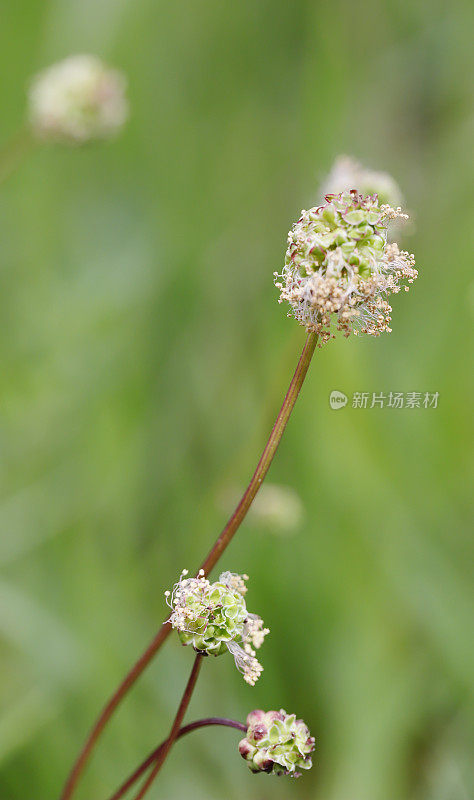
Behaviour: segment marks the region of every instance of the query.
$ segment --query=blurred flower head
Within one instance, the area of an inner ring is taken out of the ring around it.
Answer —
[[[280,302],[287,301],[291,307],[290,314],[309,330],[317,332],[323,344],[339,330],[346,336],[360,332],[375,335],[390,331],[391,307],[385,298],[401,290],[403,278],[410,284],[418,277],[413,254],[399,250],[398,245],[387,241],[388,220],[408,218],[401,211],[379,203],[377,195],[364,196],[353,191],[326,195],[325,204],[301,212],[301,216],[289,233],[285,263],[281,275],[275,272],[275,283],[280,292]]]
[[[128,115],[128,105],[125,95],[126,81],[122,74],[105,66],[100,59],[92,55],[75,55],[51,66],[34,77],[29,90],[29,117],[34,134],[41,140],[73,144],[82,144],[91,140],[108,138],[116,134],[123,125]]]
[[[276,535],[288,535],[296,532],[304,517],[304,508],[301,498],[293,488],[289,486],[265,482],[261,487],[248,512],[248,520],[254,525]],[[225,513],[230,513],[237,503],[242,495],[242,487],[230,485],[224,488],[219,494],[217,499],[220,507]]]
[[[300,769],[309,770],[312,765],[311,754],[314,750],[315,740],[310,735],[309,729],[301,719],[297,720],[295,714],[288,715],[284,709],[278,711],[268,711],[256,710],[250,713],[247,718],[247,735],[239,744],[239,752],[247,762],[251,772],[263,772],[294,777],[300,777]]]
[[[233,656],[237,667],[242,673],[245,681],[251,685],[255,684],[263,669],[255,656],[255,650],[260,647],[269,629],[263,627],[262,618],[248,612],[244,598],[247,589],[245,582],[249,576],[228,572],[223,572],[216,583],[210,583],[201,569],[197,577],[188,577],[188,570],[183,570],[179,580],[171,591],[165,592],[167,602],[172,610],[169,621],[178,632],[183,645],[191,645],[200,654],[217,656],[229,651]]]
[[[322,190],[322,195],[349,191],[355,188],[361,195],[369,195],[378,194],[379,202],[394,206],[398,206],[403,200],[401,191],[395,179],[388,173],[367,168],[355,159],[346,155],[340,155],[335,161],[330,172],[325,181]]]
[[[268,483],[262,486],[251,507],[250,512],[255,521],[277,533],[291,533],[300,525],[304,516],[304,509],[301,499],[294,489],[288,486]]]

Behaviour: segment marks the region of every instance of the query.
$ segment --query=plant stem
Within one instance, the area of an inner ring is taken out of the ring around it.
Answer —
[[[142,800],[148,790],[155,779],[178,735],[182,722],[190,701],[199,673],[203,660],[203,656],[198,653],[195,658],[194,664],[174,720],[169,736],[161,748],[157,756],[152,770],[139,791],[133,800]]]
[[[166,622],[161,627],[150,644],[134,665],[104,708],[91,731],[69,775],[61,795],[61,800],[70,800],[82,772],[97,741],[110,718],[122,700],[145,669],[159,648],[171,631],[171,624]]]
[[[267,473],[279,444],[307,373],[317,342],[317,333],[310,332],[307,336],[301,355],[279,413],[251,480],[233,514],[201,566],[205,574],[209,573],[215,565],[233,537],[246,515]]]
[[[301,355],[277,418],[251,480],[237,507],[211,550],[201,566],[206,575],[213,568],[238,529],[246,514],[266,475],[281,439],[307,373],[317,342],[317,334],[310,332],[307,336]],[[93,727],[77,759],[72,768],[62,792],[60,800],[70,800],[82,772],[104,728],[120,703],[148,665],[171,631],[170,623],[165,621],[145,651],[131,669],[105,706]]]
[[[147,756],[147,757],[108,800],[120,800],[127,791],[155,761],[166,741],[165,740]],[[183,727],[179,731],[176,740],[189,733],[195,730],[203,727],[216,725],[234,728],[245,733],[247,730],[247,726],[237,721],[225,718],[215,717],[211,717],[198,720]]]

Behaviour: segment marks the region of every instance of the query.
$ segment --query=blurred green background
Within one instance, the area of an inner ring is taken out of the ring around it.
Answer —
[[[251,775],[236,752],[238,737],[232,730],[203,730],[177,745],[149,798],[320,798],[324,800],[467,800],[473,790],[469,765],[472,592],[469,567],[469,429],[472,394],[467,355],[474,300],[468,223],[472,204],[470,91],[472,8],[460,2],[347,2],[163,0],[27,0],[3,3],[0,11],[1,141],[6,144],[25,118],[25,88],[35,71],[74,52],[94,52],[127,73],[132,118],[116,142],[79,149],[43,147],[30,154],[0,188],[1,361],[0,640],[0,797],[4,800],[50,800],[57,797],[70,765],[101,706],[161,623],[165,609],[163,595],[185,565],[194,570],[227,519],[217,497],[226,485],[244,485],[251,475],[299,353],[305,335],[278,304],[271,273],[282,266],[287,231],[301,209],[319,201],[318,187],[339,152],[354,154],[369,166],[390,171],[401,184],[416,230],[403,244],[416,253],[420,277],[410,293],[395,297],[392,335],[336,341],[318,352],[269,478],[296,489],[305,506],[305,521],[287,538],[247,520],[224,557],[222,567],[251,575],[248,603],[272,629],[260,655],[266,670],[254,690],[245,685],[229,658],[207,660],[187,719],[216,714],[243,719],[251,708],[284,708],[305,718],[317,740],[314,769],[296,782]],[[77,793],[78,799],[103,799],[167,731],[192,662],[192,652],[172,637],[110,725]],[[334,388],[344,392],[439,391],[438,409],[331,410],[327,399]]]

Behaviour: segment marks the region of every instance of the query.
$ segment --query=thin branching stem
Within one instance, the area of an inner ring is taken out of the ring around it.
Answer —
[[[125,795],[128,790],[156,760],[162,749],[166,741],[166,739],[147,756],[147,757],[124,782],[108,800],[119,800]],[[247,729],[247,725],[234,720],[218,717],[211,717],[198,720],[183,727],[179,730],[176,740],[189,733],[200,728],[210,726],[221,726],[230,727],[246,733]]]
[[[135,796],[134,800],[142,800],[154,781],[160,770],[177,737],[194,690],[204,656],[198,653],[195,658],[193,667],[181,700],[169,735],[167,739],[161,748],[154,762],[153,768],[141,788]]]
[[[317,343],[317,334],[311,331],[307,336],[302,352],[279,413],[251,480],[234,512],[201,566],[206,575],[213,568],[232,539],[246,515],[268,471],[291,414],[304,381]],[[171,631],[171,624],[166,620],[151,642],[106,704],[90,732],[88,737],[72,768],[62,792],[60,800],[70,800],[83,770],[104,728],[120,703],[151,661]]]

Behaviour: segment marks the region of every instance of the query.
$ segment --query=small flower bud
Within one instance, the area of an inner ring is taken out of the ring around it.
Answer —
[[[252,763],[251,767],[252,771],[261,771],[269,773],[273,770],[273,762],[267,754],[266,750],[261,750],[257,749],[252,759]]]
[[[242,757],[246,759],[252,754],[256,752],[256,748],[249,743],[246,739],[242,739],[239,744],[239,751]]]
[[[285,264],[281,275],[276,274],[275,284],[280,291],[280,302],[287,300],[291,307],[290,314],[309,330],[317,332],[323,344],[339,330],[347,337],[351,332],[378,335],[382,332],[390,332],[391,308],[384,297],[400,291],[402,279],[411,284],[418,276],[413,255],[399,249],[397,244],[387,242],[387,224],[389,219],[406,218],[401,209],[379,204],[377,196],[363,196],[355,190],[347,193],[328,194],[324,205],[303,212],[289,233]]]
[[[256,709],[248,714],[246,721],[248,727],[255,725],[265,720],[266,716],[266,712],[260,709]]]
[[[250,713],[247,718],[248,727],[246,737],[239,742],[239,752],[246,761],[252,772],[265,772],[280,775],[284,774],[293,777],[299,777],[300,773],[296,770],[305,769],[310,769],[312,765],[311,754],[314,749],[315,741],[304,722],[293,715],[288,715],[282,708],[279,712],[271,711],[266,713],[260,710],[256,710]]]
[[[169,621],[178,632],[182,643],[193,647],[199,653],[217,656],[229,651],[233,656],[237,667],[242,673],[245,681],[251,685],[255,684],[263,669],[255,656],[255,650],[260,647],[269,629],[263,627],[263,621],[256,615],[248,612],[244,598],[247,588],[244,583],[248,576],[223,571],[216,583],[210,583],[201,570],[196,578],[186,578],[187,570],[183,570],[179,580],[166,600],[172,611]]]
[[[93,139],[105,139],[111,137],[123,126],[128,114],[128,106],[125,96],[125,80],[122,74],[105,66],[98,58],[92,55],[79,55],[69,57],[62,61],[51,66],[34,77],[29,90],[29,112],[31,127],[36,137],[45,141],[59,142],[69,144],[82,144]]]

